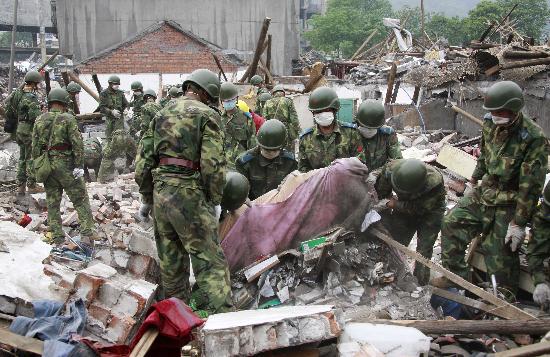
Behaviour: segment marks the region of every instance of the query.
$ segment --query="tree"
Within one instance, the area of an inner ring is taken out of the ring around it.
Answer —
[[[16,47],[32,47],[32,34],[25,32],[16,32]],[[0,47],[11,47],[11,39],[12,35],[11,31],[0,31]]]
[[[466,33],[465,28],[464,21],[458,17],[447,17],[442,14],[430,14],[426,23],[426,31],[430,36],[434,35],[438,38],[446,38],[450,45],[457,45],[459,46],[468,43],[470,40]]]

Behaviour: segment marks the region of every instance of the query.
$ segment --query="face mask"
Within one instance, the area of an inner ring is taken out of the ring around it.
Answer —
[[[147,100],[148,103],[153,102],[155,102],[155,99],[151,97],[150,96]]]
[[[492,115],[492,120],[495,125],[504,125],[509,123],[510,122],[510,118],[503,117]]]
[[[279,156],[280,152],[280,150],[273,150],[261,149],[261,155],[266,158],[266,159],[271,160]]]
[[[134,95],[137,96],[141,95],[143,93],[140,91],[134,91]]]
[[[358,129],[361,135],[366,138],[369,139],[373,137],[377,134],[378,130],[377,128],[373,129],[360,126],[359,125]]]
[[[114,90],[118,90],[119,89],[119,85],[112,85],[112,89]]]
[[[333,123],[334,119],[334,114],[331,112],[321,112],[323,113],[318,113],[313,115],[314,117],[314,121],[319,125],[324,127],[325,126],[329,126]]]
[[[227,110],[231,110],[235,108],[237,103],[237,100],[235,99],[231,99],[233,100],[223,101],[222,104],[224,109]]]

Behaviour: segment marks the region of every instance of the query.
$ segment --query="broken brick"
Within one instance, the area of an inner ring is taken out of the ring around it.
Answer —
[[[96,297],[100,288],[105,281],[103,278],[98,277],[89,275],[82,273],[78,273],[75,280],[74,287],[76,291],[75,294],[76,296],[80,297],[88,303],[92,302]]]

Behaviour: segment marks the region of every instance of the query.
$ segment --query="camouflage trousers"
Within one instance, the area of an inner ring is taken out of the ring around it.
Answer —
[[[417,234],[417,252],[426,258],[431,259],[435,242],[441,229],[444,214],[443,210],[426,215],[420,216],[394,211],[392,213],[386,212],[381,214],[382,218],[382,222],[389,231],[394,239],[405,246],[409,245],[415,233]],[[414,274],[418,280],[420,285],[425,285],[429,282],[430,274],[430,269],[418,263],[415,263]]]
[[[44,183],[48,214],[48,225],[54,239],[61,240],[65,238],[62,228],[62,223],[60,211],[60,206],[64,190],[72,203],[79,216],[81,236],[91,236],[94,226],[87,190],[83,178],[75,179],[72,174],[73,166],[62,160],[57,161],[51,160],[53,171]]]
[[[161,271],[162,284],[167,298],[172,297],[177,297],[188,303],[194,302],[197,308],[212,313],[232,311],[232,302],[229,277],[229,271],[221,248],[218,241],[217,224],[214,214],[214,206],[208,204],[204,193],[192,179],[176,181],[172,177],[168,183],[159,179],[155,180],[153,200],[154,204],[153,211],[155,226],[155,235]],[[196,280],[196,284],[191,292],[189,288],[189,262],[190,258]]]
[[[115,160],[118,158],[126,158],[126,167],[129,167],[135,159],[137,152],[137,148],[134,140],[129,135],[124,133],[122,137],[114,137],[119,135],[116,134],[122,132],[118,130],[106,145],[103,150],[99,171],[97,175],[98,181],[102,182],[102,183],[110,181],[114,179],[115,171]]]
[[[488,206],[481,203],[479,190],[475,190],[471,195],[461,199],[457,205],[444,219],[442,230],[442,262],[443,266],[464,278],[469,279],[469,267],[465,260],[465,252],[468,244],[481,233],[482,237],[481,248],[484,254],[488,278],[494,273],[498,285],[516,291],[518,286],[520,268],[519,261],[519,251],[512,252],[509,246],[505,245],[505,238],[509,222],[513,219],[515,206]]]
[[[107,117],[106,122],[105,137],[107,145],[111,141],[113,134],[114,131],[119,130],[124,130],[124,120],[121,116],[121,118],[115,118]]]
[[[36,180],[34,178],[34,174],[32,164],[32,152],[31,154],[32,146],[32,139],[31,135],[21,134],[23,133],[16,133],[16,141],[19,146],[20,153],[17,170],[17,181],[20,186],[26,184],[29,186],[33,186],[36,184]]]

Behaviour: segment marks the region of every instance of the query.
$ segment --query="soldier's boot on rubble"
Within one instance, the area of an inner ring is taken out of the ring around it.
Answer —
[[[30,194],[41,193],[45,192],[44,188],[43,188],[40,186],[35,184],[33,185],[29,185],[28,188],[28,193]]]

